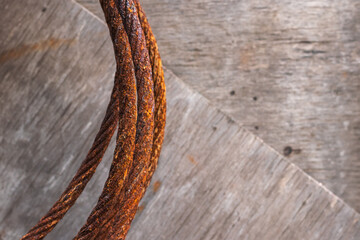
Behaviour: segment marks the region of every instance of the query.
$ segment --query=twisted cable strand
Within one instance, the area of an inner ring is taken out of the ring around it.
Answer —
[[[131,51],[127,35],[123,25],[121,17],[117,11],[113,0],[99,0],[102,6],[112,39],[117,63],[121,90],[120,99],[119,123],[116,148],[115,149],[114,156],[109,175],[97,204],[88,218],[86,223],[80,230],[74,239],[93,239],[96,234],[100,229],[103,222],[107,219],[109,215],[113,215],[115,202],[131,169],[135,145],[137,113],[136,104],[136,85],[135,72],[132,59]]]
[[[117,8],[113,9],[113,1],[109,1],[107,4],[111,5],[112,10],[116,16],[116,11],[120,12],[121,18],[123,22],[130,42],[132,57],[136,71],[135,71],[137,82],[138,104],[138,116],[136,128],[136,138],[133,165],[125,185],[118,189],[113,189],[112,194],[118,195],[118,201],[107,205],[107,207],[118,206],[114,209],[133,209],[132,205],[126,206],[119,206],[119,201],[125,197],[125,191],[130,191],[134,184],[136,192],[144,191],[144,189],[139,190],[136,186],[136,182],[137,176],[142,176],[141,172],[146,172],[150,158],[152,149],[154,127],[153,126],[154,99],[153,92],[152,72],[144,35],[136,12],[135,5],[131,2],[123,2],[122,8],[120,8],[117,1]],[[104,239],[105,236],[100,237],[99,233],[95,238],[94,233],[99,232],[100,228],[92,229],[88,231],[85,225],[83,229],[88,233],[83,235],[84,232],[80,232],[77,239]],[[103,224],[108,224],[116,213],[113,211],[108,211],[109,216],[103,218],[102,220]],[[124,179],[122,173],[117,179]],[[111,225],[105,225],[109,228],[113,228]],[[107,3],[101,1],[101,5]],[[111,21],[117,18],[114,16]],[[124,215],[125,219],[128,216]],[[140,196],[139,192],[137,195]]]
[[[139,0],[133,0],[136,6],[141,25],[145,35],[146,43],[149,54],[153,77],[154,85],[155,111],[154,109],[154,133],[152,153],[150,162],[148,180],[147,186],[149,184],[152,176],[157,166],[157,163],[159,158],[164,137],[166,118],[166,88],[164,79],[164,75],[161,58],[156,40],[146,16],[146,15],[140,4]]]
[[[93,175],[105,152],[115,131],[118,120],[119,103],[118,98],[119,93],[118,82],[115,78],[114,86],[110,101],[104,118],[99,131],[96,136],[92,146],[83,162],[80,166],[76,174],[58,200],[48,212],[39,221],[35,226],[30,229],[28,233],[21,238],[21,240],[25,240],[29,239],[33,240],[42,239],[51,231],[73,205],[82,192]]]
[[[166,116],[166,91],[164,79],[164,75],[160,56],[156,40],[143,10],[138,0],[134,0],[141,25],[144,32],[149,53],[153,76],[154,84],[155,108],[155,122],[153,144],[151,158],[147,166],[147,171],[142,173],[136,186],[135,193],[140,193],[139,197],[130,196],[128,193],[123,200],[124,203],[118,203],[116,208],[120,208],[120,206],[125,205],[129,207],[126,209],[120,209],[116,216],[102,228],[102,232],[98,235],[98,239],[124,239],[129,229],[131,222],[135,215],[140,199],[143,197],[145,190],[149,184],[152,176],[156,168],[164,136]],[[129,217],[124,217],[127,213]]]
[[[94,173],[96,168],[104,154],[118,123],[117,141],[112,165],[102,193],[96,205],[85,224],[74,239],[124,239],[136,212],[139,202],[143,196],[156,167],[164,135],[166,112],[166,93],[162,65],[155,38],[138,0],[100,0],[108,24],[114,47],[117,69],[112,97],[99,132],[87,157],[83,162],[74,178],[59,200],[41,220],[21,239],[41,239],[54,228],[57,223],[74,203]],[[137,107],[138,115],[136,115],[136,90],[137,92]],[[136,86],[135,88],[134,69],[136,78]]]
[[[141,145],[136,145],[135,150],[133,167],[126,185],[128,187],[121,192],[116,208],[119,209],[116,216],[112,219],[103,227],[101,232],[97,235],[97,239],[110,239],[111,235],[116,235],[116,238],[120,239],[125,236],[129,228],[134,215],[133,210],[135,208],[135,213],[139,202],[145,191],[145,186],[143,183],[148,173],[148,167],[150,160],[152,150],[153,136],[153,128],[151,128],[146,137],[150,143],[146,151]],[[129,39],[132,50],[135,68],[139,70],[143,69],[148,71],[144,73],[152,73],[151,66],[149,60],[144,33],[142,29],[135,4],[132,0],[116,1],[116,5],[122,17]],[[142,125],[137,124],[137,131],[142,129]],[[147,154],[138,155],[136,155],[142,152]],[[150,111],[153,112],[154,104]],[[146,61],[141,64],[141,60]],[[138,95],[141,96],[141,95],[138,90]],[[139,97],[138,100],[143,99]]]

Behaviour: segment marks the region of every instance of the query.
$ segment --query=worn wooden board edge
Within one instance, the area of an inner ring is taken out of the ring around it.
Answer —
[[[357,211],[350,206],[340,198],[318,181],[313,178],[309,175],[303,170],[295,164],[287,159],[283,158],[282,154],[278,153],[275,149],[268,145],[260,138],[255,136],[256,140],[260,142],[261,142],[267,146],[267,148],[275,153],[280,157],[282,157],[284,161],[286,161],[294,168],[298,171],[307,176],[308,179],[323,188],[325,192],[326,192],[330,195],[331,195],[334,200],[332,201],[338,201],[345,206],[349,207],[355,214],[358,214]],[[94,11],[91,11],[81,4],[74,0],[77,3],[82,6],[85,10],[89,12],[100,21],[104,21],[96,15],[98,14],[94,14]],[[232,121],[238,123],[236,124],[242,125],[238,121],[219,109],[216,110],[219,111]],[[191,87],[189,86],[178,78],[177,77],[178,81],[181,81],[184,88],[191,89]],[[170,70],[166,69],[166,73],[167,73],[172,76],[170,77],[176,78],[176,77]],[[211,100],[208,99],[203,97],[209,106],[212,106]],[[248,131],[248,134],[253,135],[255,135],[253,133],[247,130],[245,129],[247,128],[242,127],[243,131]],[[197,94],[201,95],[201,94],[194,90],[191,91]],[[330,204],[333,205],[333,202]]]
[[[168,94],[173,100],[168,103],[169,119],[164,147],[159,167],[154,177],[152,188],[147,194],[142,204],[142,211],[133,225],[128,239],[289,239],[357,239],[360,235],[360,215],[342,200],[295,165],[286,159],[252,133],[235,123],[233,119],[212,106],[210,102],[185,84],[170,71],[166,70]],[[158,192],[154,196],[154,189]],[[343,226],[351,228],[345,230]],[[178,149],[176,145],[183,146]],[[221,164],[222,159],[226,165]]]
[[[0,11],[0,17],[3,21],[0,30],[0,77],[0,215],[0,239],[19,239],[54,203],[71,179],[90,147],[102,120],[112,90],[115,67],[111,45],[107,28],[77,5],[68,0],[53,1],[48,0],[22,2],[6,1]],[[104,184],[112,157],[114,145],[112,143],[94,177],[83,194],[58,227],[49,235],[49,239],[71,239],[83,224],[95,204]]]
[[[330,0],[316,1],[308,0],[295,2],[287,0],[257,1],[180,0],[176,1],[158,0],[141,0],[156,36],[163,56],[164,64],[180,78],[207,98],[216,106],[236,119],[245,127],[263,139],[269,144],[356,209],[360,211],[360,149],[359,145],[360,133],[360,70],[359,66],[360,50],[360,1],[354,0],[334,1]],[[101,18],[103,14],[97,0],[77,0]]]
[[[143,202],[146,205],[132,228],[129,239],[143,239],[142,235],[149,239],[214,239],[238,239],[237,234],[242,234],[248,239],[272,239],[277,236],[281,239],[291,236],[295,239],[321,239],[329,236],[333,239],[356,239],[359,235],[359,215],[340,200],[295,166],[285,160],[276,152],[255,136],[239,126],[230,118],[214,107],[204,98],[189,88],[166,69],[169,101],[169,113],[166,140],[159,167],[152,184]],[[74,228],[74,221],[62,223],[51,239],[63,239],[69,231],[67,227]],[[70,220],[80,213],[83,217],[87,217],[87,211],[78,209],[88,205],[87,201],[95,192],[88,192],[75,210],[75,214],[63,220]],[[106,65],[111,60],[111,47],[109,43],[100,48],[105,55],[103,61]],[[17,230],[16,224],[1,225],[2,231]],[[88,17],[86,23],[83,27],[100,26]],[[108,77],[112,75],[110,68],[99,68]],[[49,206],[37,206],[38,214],[45,210]],[[21,211],[35,207],[22,204]],[[284,204],[290,208],[287,213],[282,212]],[[200,211],[205,218],[200,222],[198,218]],[[220,160],[225,158],[227,165],[223,166]],[[219,143],[223,144],[224,150],[217,147]],[[21,218],[21,212],[12,212]],[[309,231],[309,225],[314,225],[313,229]],[[82,39],[90,42],[96,39]],[[55,192],[62,187],[57,185]],[[239,213],[243,218],[238,221]],[[263,190],[267,183],[267,192]],[[32,215],[33,221],[38,217]],[[220,190],[214,193],[211,189]],[[251,218],[257,214],[257,219]],[[275,207],[270,204],[276,202]],[[317,194],[311,197],[310,193]],[[99,181],[95,186],[100,186]],[[294,210],[291,206],[298,207]],[[66,53],[71,55],[71,51]]]
[[[93,16],[97,19],[105,24],[103,17],[102,19],[103,14],[100,8],[96,2],[95,5],[93,0],[71,0],[78,4],[82,7],[84,8],[84,10]],[[223,113],[231,118],[240,125],[243,126],[244,124],[230,114],[220,109]],[[300,167],[295,163],[288,158],[289,161],[297,166],[302,171],[306,174],[310,174],[305,172],[306,171]],[[204,97],[208,99],[210,104],[215,106],[216,108],[216,104],[213,103],[211,99]],[[336,195],[333,191],[329,190],[326,186],[324,186],[331,194]],[[321,181],[317,180],[318,184],[322,185]],[[277,152],[274,148],[268,144],[273,150]],[[187,84],[189,88],[193,88],[191,86]],[[252,130],[251,132],[256,135]],[[278,152],[280,155],[284,155],[282,154]],[[263,141],[260,137],[259,139]],[[244,126],[247,130],[246,126]],[[337,196],[340,198],[342,197]],[[184,81],[183,82],[186,84]]]

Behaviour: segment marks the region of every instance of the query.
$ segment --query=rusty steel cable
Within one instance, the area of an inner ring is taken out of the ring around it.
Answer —
[[[56,225],[63,217],[76,201],[93,175],[105,152],[115,131],[118,120],[119,102],[118,98],[119,92],[118,82],[115,78],[114,86],[110,101],[103,121],[99,131],[96,136],[92,146],[85,159],[82,163],[78,170],[66,189],[62,194],[59,199],[46,214],[39,221],[35,226],[30,229],[28,233],[21,238],[22,240],[33,239],[43,239]]]
[[[155,121],[153,145],[151,158],[148,166],[147,167],[147,174],[142,173],[146,178],[138,187],[145,189],[149,184],[152,176],[156,168],[163,140],[165,127],[166,113],[166,91],[162,64],[156,40],[143,10],[138,0],[134,0],[142,28],[144,32],[151,63],[154,83],[155,107]],[[132,202],[132,209],[126,208],[127,209],[120,208],[121,203],[118,203],[118,208],[120,209],[115,217],[107,225],[100,230],[103,232],[98,235],[98,239],[124,239],[130,226],[131,222],[135,215],[138,204],[144,193],[144,191],[140,191],[141,195],[136,197],[134,202],[134,196],[129,197],[130,193],[125,197],[125,201]],[[123,205],[127,205],[125,202]],[[128,218],[126,214],[129,214]],[[123,226],[129,226],[126,228]]]
[[[113,42],[117,67],[113,92],[106,114],[99,132],[87,157],[82,164],[77,173],[63,194],[50,210],[22,239],[42,239],[51,231],[74,203],[94,173],[109,143],[118,122],[118,131],[113,160],[106,183],[97,204],[88,218],[85,224],[74,239],[124,239],[136,212],[139,202],[143,196],[156,167],[164,135],[166,108],[165,86],[161,61],[156,41],[143,11],[138,1],[126,0],[100,0]]]
[[[120,194],[116,209],[118,209],[116,216],[107,223],[102,229],[101,233],[97,235],[96,239],[112,239],[112,235],[116,235],[116,238],[121,239],[125,236],[129,228],[138,206],[139,202],[143,195],[146,189],[144,182],[145,182],[149,173],[148,168],[150,162],[152,150],[153,136],[151,139],[147,138],[149,146],[145,152],[144,145],[137,145],[136,144],[132,171],[130,172],[127,184],[124,185],[125,189]],[[123,1],[115,1],[125,26],[129,39],[132,50],[133,57],[135,68],[142,74],[150,73],[151,78],[152,66],[150,65],[149,52],[146,46],[145,36],[141,26],[136,6],[132,0],[125,0]],[[140,151],[144,152],[140,155],[135,155]],[[144,80],[143,84],[147,82]],[[139,125],[137,127],[138,130]]]
[[[137,88],[142,86],[136,84],[135,71],[130,48],[129,41],[120,16],[115,7],[113,0],[100,0],[113,42],[119,74],[121,92],[120,97],[119,123],[116,148],[114,154],[114,158],[110,170],[109,175],[97,204],[88,218],[85,224],[74,239],[92,239],[94,235],[98,232],[104,221],[115,211],[114,206],[118,196],[131,169],[132,165],[134,151],[135,147],[136,127],[139,121],[147,122],[149,119],[144,119],[142,111],[137,112],[136,107],[142,109],[142,101],[137,106],[136,97]],[[137,118],[137,114],[140,116]]]
[[[156,40],[149,23],[146,17],[146,15],[141,6],[139,0],[134,0],[137,10],[142,28],[145,34],[146,44],[149,52],[150,62],[152,69],[154,88],[155,107],[154,114],[154,135],[152,152],[149,169],[148,181],[148,185],[154,172],[157,166],[157,163],[159,158],[164,137],[166,117],[166,90],[164,78],[164,74],[162,64],[158,47]]]

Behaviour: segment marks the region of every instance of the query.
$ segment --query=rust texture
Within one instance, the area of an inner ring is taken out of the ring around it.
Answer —
[[[146,181],[149,174],[148,167],[150,163],[152,150],[154,125],[150,126],[146,126],[139,117],[137,127],[137,135],[133,165],[132,171],[131,171],[125,188],[121,193],[116,208],[118,211],[114,217],[102,229],[96,239],[121,239],[125,238],[138,207],[139,202],[144,194],[146,187]],[[146,121],[153,121],[154,115],[154,105],[149,105],[154,98],[152,90],[153,89],[152,72],[149,56],[149,52],[146,46],[145,35],[142,29],[135,5],[133,1],[124,0],[126,1],[115,1],[116,5],[124,23],[125,28],[128,35],[132,52],[136,73],[138,88],[138,106],[139,116],[141,109],[140,104],[144,101],[144,117],[148,118]]]
[[[155,121],[153,145],[151,158],[147,166],[147,173],[143,173],[142,182],[136,186],[139,195],[133,194],[128,194],[124,199],[125,203],[122,204],[131,207],[129,208],[121,208],[121,203],[118,203],[119,210],[115,218],[102,229],[102,233],[98,237],[101,239],[125,239],[127,233],[130,227],[131,222],[135,215],[139,202],[143,196],[146,188],[149,184],[152,176],[156,168],[164,136],[166,113],[166,91],[162,64],[156,40],[143,10],[138,0],[135,0],[134,2],[142,28],[144,32],[152,69],[154,84],[155,110]],[[118,1],[123,3],[123,10],[124,8],[124,2],[127,2],[128,6],[132,6],[132,1]],[[133,8],[130,14],[135,14]]]
[[[146,43],[149,53],[150,61],[152,70],[154,85],[155,110],[154,113],[154,135],[152,152],[150,164],[149,169],[149,173],[147,181],[147,185],[148,185],[154,172],[156,168],[160,153],[164,137],[166,117],[166,90],[164,78],[164,74],[161,60],[158,47],[156,40],[149,23],[143,10],[140,4],[139,0],[134,0],[137,10],[141,24],[143,30],[145,34]]]
[[[66,189],[62,194],[59,199],[48,212],[40,220],[34,227],[30,229],[28,233],[21,238],[22,240],[29,239],[43,239],[56,225],[63,217],[76,201],[93,175],[105,152],[115,131],[118,120],[119,102],[118,98],[119,92],[118,81],[115,79],[114,87],[107,110],[99,131],[96,136],[93,144],[85,159],[82,163],[74,177],[71,181]]]
[[[104,154],[118,124],[118,129],[113,160],[106,183],[97,203],[87,220],[74,239],[125,239],[140,202],[156,168],[164,136],[166,113],[166,92],[162,65],[155,38],[138,0],[100,0],[109,29],[114,48],[117,67],[115,76],[114,87],[105,117],[91,149],[71,182],[60,198],[49,211],[22,239],[42,239],[50,232],[75,202],[94,173]]]
[[[136,82],[134,65],[132,59],[131,51],[127,35],[120,16],[112,0],[101,0],[100,2],[103,9],[113,43],[117,67],[116,78],[120,80],[119,111],[119,122],[116,146],[112,163],[108,178],[106,182],[97,204],[88,218],[86,223],[80,230],[78,234],[74,239],[92,239],[102,226],[116,210],[114,206],[120,191],[121,191],[131,169],[135,145],[136,127],[136,123],[141,117],[137,118]],[[139,110],[139,115],[143,113]]]

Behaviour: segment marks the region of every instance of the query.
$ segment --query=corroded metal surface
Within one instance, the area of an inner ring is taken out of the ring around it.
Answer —
[[[359,215],[338,198],[295,166],[283,158],[261,140],[246,130],[213,106],[211,102],[192,90],[170,71],[165,70],[168,100],[168,114],[166,134],[160,160],[151,185],[142,201],[137,215],[127,236],[129,240],[158,239],[209,239],[213,240],[234,239],[300,239],[360,239]],[[45,43],[44,48],[9,59],[0,66],[0,72],[3,78],[0,82],[0,129],[1,133],[0,156],[1,183],[0,188],[0,239],[19,239],[50,208],[80,165],[79,159],[90,147],[103,118],[111,91],[115,63],[107,26],[72,1],[64,0],[54,1],[46,0],[18,2],[6,0],[4,9],[0,9],[3,26],[0,30],[1,48],[5,51],[29,49]],[[98,199],[107,176],[112,157],[112,151],[108,151],[92,179],[74,206],[46,238],[51,239],[72,239],[82,226]],[[52,46],[52,39],[57,39],[65,44]],[[160,23],[150,15],[151,24]],[[29,25],[19,24],[19,18]],[[43,24],[50,20],[52,24]],[[193,77],[194,82],[201,81]],[[155,31],[158,40],[160,35]]]
[[[89,152],[76,174],[68,186],[59,199],[48,212],[34,227],[30,229],[28,233],[22,237],[23,240],[28,239],[41,239],[47,235],[56,225],[73,205],[80,195],[95,172],[96,168],[99,164],[104,154],[115,131],[119,118],[119,78],[116,78],[114,82],[114,87],[109,105],[99,131]]]
[[[116,235],[117,239],[124,239],[129,229],[138,207],[139,202],[143,196],[156,167],[164,135],[166,107],[165,92],[165,87],[161,62],[156,42],[143,12],[139,15],[136,8],[140,9],[140,4],[128,1],[100,0],[103,9],[113,43],[117,68],[113,93],[103,124],[88,156],[80,167],[78,173],[60,199],[54,206],[22,239],[41,239],[49,233],[74,203],[92,176],[106,149],[118,123],[118,130],[114,155],[108,178],[97,204],[92,211],[85,224],[74,239],[113,239]],[[154,99],[154,83],[152,77],[153,70],[156,81],[156,105]],[[142,25],[146,28],[146,40]],[[156,119],[156,126],[154,129],[154,115]],[[141,25],[139,16],[143,20]]]
[[[146,188],[149,184],[152,176],[156,168],[164,136],[164,132],[166,115],[166,93],[163,70],[161,60],[156,41],[146,17],[146,16],[138,1],[127,1],[127,7],[132,7],[132,11],[128,11],[128,13],[133,14],[138,13],[138,17],[145,35],[147,47],[149,51],[150,60],[154,82],[155,108],[155,123],[153,144],[151,158],[143,172],[136,176],[137,177],[141,176],[140,181],[137,185],[133,185],[138,188],[132,192],[127,192],[123,201],[123,203],[119,202],[117,208],[122,209],[116,213],[116,217],[104,227],[98,237],[106,239],[124,239],[137,210],[139,202],[143,196]],[[121,203],[130,207],[122,208]],[[136,7],[136,11],[133,7],[134,3]],[[126,10],[123,4],[122,10]],[[132,17],[136,20],[136,15]],[[128,32],[129,36],[133,35]],[[127,227],[122,227],[127,224]]]
[[[141,0],[142,7],[145,9],[160,48],[164,65],[186,83],[211,101],[211,103],[258,136],[340,197],[360,213],[360,149],[359,145],[360,133],[360,70],[359,66],[360,52],[360,1],[356,0],[335,1],[331,0],[313,1],[270,0],[265,1],[201,0]],[[102,13],[96,0],[75,0],[102,18]]]
[[[119,86],[120,93],[119,122],[119,126],[117,138],[117,142],[112,165],[102,193],[97,204],[88,218],[86,224],[80,230],[78,234],[74,239],[92,239],[102,226],[117,210],[114,206],[120,191],[122,190],[132,166],[135,142],[137,114],[136,95],[136,84],[135,71],[130,48],[129,41],[120,16],[112,0],[103,0],[101,3],[110,32],[114,47],[115,56],[117,64],[117,68],[116,77],[120,83]],[[141,110],[138,115],[142,115]]]
[[[149,23],[143,10],[138,0],[134,0],[139,16],[142,28],[145,34],[146,42],[147,47],[149,51],[150,62],[152,67],[152,71],[154,84],[155,109],[154,114],[154,136],[152,153],[149,168],[149,178],[147,183],[148,185],[154,172],[156,168],[158,160],[160,154],[164,136],[166,117],[166,88],[164,78],[164,74],[162,64],[158,47],[156,40]]]

